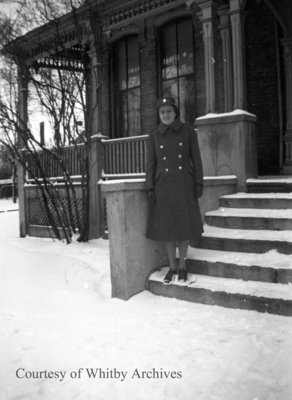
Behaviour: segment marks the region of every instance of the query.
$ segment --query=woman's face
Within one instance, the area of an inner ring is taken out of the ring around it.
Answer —
[[[159,116],[162,123],[166,125],[169,125],[173,123],[175,119],[176,115],[175,111],[173,107],[169,105],[162,105],[159,109]]]

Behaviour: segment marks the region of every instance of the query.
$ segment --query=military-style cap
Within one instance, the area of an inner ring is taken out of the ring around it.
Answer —
[[[164,105],[168,105],[171,106],[175,108],[177,108],[174,98],[166,96],[164,97],[163,97],[159,99],[158,98],[157,105],[157,109],[162,106]]]

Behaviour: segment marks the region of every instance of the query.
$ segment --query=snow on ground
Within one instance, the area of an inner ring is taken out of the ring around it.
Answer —
[[[5,212],[11,212],[17,210],[18,210],[19,207],[17,203],[12,203],[14,202],[10,199],[0,199],[0,213]]]
[[[292,370],[292,318],[197,304],[155,296],[145,291],[133,297],[128,302],[110,298],[110,283],[108,242],[104,240],[95,240],[85,244],[75,242],[69,245],[47,239],[18,237],[18,211],[0,213],[0,400],[89,400],[149,400],[288,400],[292,398],[291,374]],[[0,200],[0,210],[8,210],[12,202]],[[97,374],[95,378],[89,376],[91,367]]]

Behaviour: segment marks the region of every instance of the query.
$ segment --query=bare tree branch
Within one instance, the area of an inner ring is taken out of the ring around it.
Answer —
[[[17,110],[18,94],[16,70],[13,58],[2,55],[2,66],[0,80],[4,85],[4,89],[0,94],[0,140],[23,167],[30,179],[38,188],[42,195],[42,201],[47,217],[55,235],[60,240],[63,236],[69,244],[72,234],[79,232],[81,240],[88,240],[89,234],[89,181],[90,177],[89,164],[89,154],[91,146],[89,131],[84,135],[79,123],[80,119],[84,121],[87,110],[85,90],[85,78],[83,73],[72,70],[51,69],[42,67],[35,71],[30,67],[28,78],[29,82],[29,97],[35,101],[51,122],[54,133],[52,140],[54,145],[50,148],[33,134],[26,121],[21,121]],[[74,10],[84,2],[77,0],[66,0],[62,2],[47,0],[19,0],[17,12],[13,19],[1,14],[0,19],[0,42],[2,46],[27,30],[29,26],[36,26],[50,22],[54,24],[59,47],[66,55],[66,48],[60,33],[59,17],[69,11],[73,11],[77,32],[80,24]],[[64,146],[70,144],[80,164],[82,174],[81,178],[83,198],[82,211],[80,214],[75,186],[71,176],[65,156],[65,150]],[[53,165],[61,171],[62,181],[66,194],[66,198],[61,198],[57,187],[50,178],[44,162],[44,156],[48,158]],[[81,153],[79,143],[81,143],[84,149]],[[18,143],[24,143],[21,149]],[[62,206],[65,200],[67,207]],[[13,21],[18,23],[13,25]]]

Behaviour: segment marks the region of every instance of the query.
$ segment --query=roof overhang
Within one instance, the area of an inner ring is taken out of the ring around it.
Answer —
[[[89,15],[92,14],[92,7],[87,6],[83,6],[57,19],[51,21],[17,38],[4,47],[3,52],[9,55],[14,59],[16,63],[24,63],[26,66],[38,68],[42,67],[80,70],[84,70],[84,63],[89,46],[89,42],[92,32],[89,22]],[[94,26],[97,30],[98,23]]]

